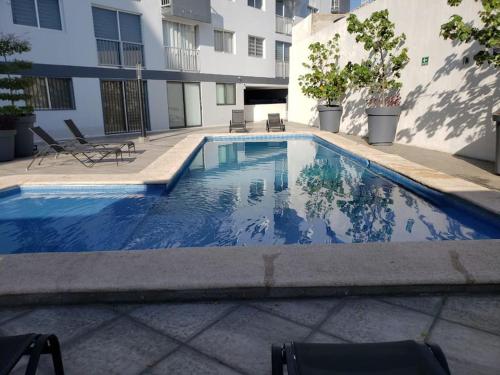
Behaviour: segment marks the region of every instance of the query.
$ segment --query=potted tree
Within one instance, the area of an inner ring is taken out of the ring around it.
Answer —
[[[370,17],[362,21],[353,13],[347,18],[348,32],[355,35],[357,43],[362,43],[364,48],[369,54],[368,58],[359,63],[349,63],[348,67],[350,71],[352,84],[356,88],[367,88],[370,96],[367,105],[369,144],[391,144],[394,140],[401,111],[401,100],[399,92],[402,86],[400,79],[402,71],[409,62],[408,49],[403,46],[406,39],[405,33],[399,35],[395,35],[395,25],[389,19],[388,9],[372,13]]]
[[[310,52],[308,58],[309,62],[302,65],[310,71],[299,77],[299,84],[304,95],[319,101],[318,109],[320,122],[320,129],[337,133],[340,127],[340,122],[343,110],[341,104],[347,90],[349,81],[348,72],[346,68],[340,68],[339,63],[339,43],[340,35],[335,33],[335,36],[325,44],[318,42],[310,44],[308,48]]]
[[[35,121],[35,116],[32,107],[27,105],[16,105],[20,102],[24,102],[29,99],[29,95],[24,91],[32,85],[32,80],[27,77],[13,76],[16,74],[31,67],[31,63],[17,59],[9,60],[12,55],[24,53],[30,50],[30,46],[28,42],[21,40],[11,34],[9,35],[0,35],[0,55],[3,61],[0,67],[0,100],[8,103],[0,107],[0,143],[0,160],[4,161],[13,159],[12,150],[15,150],[15,156],[19,157],[32,155],[33,151],[33,134],[30,130]]]
[[[475,61],[477,66],[488,65],[498,69],[500,66],[500,11],[498,0],[481,0],[482,8],[479,12],[479,17],[482,23],[482,27],[474,27],[469,23],[465,23],[462,17],[458,15],[453,15],[446,23],[441,26],[441,36],[445,39],[450,39],[456,42],[461,43],[477,42],[481,47],[474,56]],[[495,167],[495,172],[500,175],[500,110],[492,115],[493,120],[496,124],[496,144]],[[462,0],[448,0],[449,6],[457,6],[461,4]]]

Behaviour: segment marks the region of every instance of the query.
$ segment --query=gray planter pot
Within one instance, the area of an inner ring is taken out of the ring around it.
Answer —
[[[343,110],[342,106],[329,106],[319,105],[318,108],[320,123],[320,130],[327,131],[335,133],[339,132],[341,118]]]
[[[495,161],[495,173],[500,176],[500,112],[496,112],[493,116],[492,115],[493,119],[496,123],[496,142]]]
[[[9,161],[14,159],[15,141],[16,130],[0,130],[0,162]]]
[[[369,144],[392,144],[394,140],[401,111],[401,107],[382,107],[378,108],[370,108],[365,110],[368,116],[368,122]]]
[[[15,138],[15,157],[25,157],[33,155],[33,147],[34,143],[33,132],[29,129],[33,127],[36,120],[36,115],[29,115],[25,116],[21,116],[16,118],[15,127],[17,132]]]

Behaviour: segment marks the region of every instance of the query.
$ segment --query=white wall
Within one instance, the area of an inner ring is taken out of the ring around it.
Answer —
[[[244,97],[243,84],[236,84],[236,105],[217,105],[216,98],[216,82],[202,82],[201,85],[203,124],[209,126],[216,125],[229,126],[229,122],[231,119],[233,109],[243,109]]]
[[[273,113],[279,113],[281,119],[286,120],[287,118],[287,103],[279,103],[277,104],[269,104],[247,105],[244,106],[245,113],[245,117],[246,121],[252,122],[263,121],[268,119],[268,114]]]
[[[499,96],[498,71],[487,67],[478,68],[471,59],[478,48],[470,44],[456,45],[439,37],[440,26],[453,14],[462,14],[466,20],[473,20],[477,23],[477,14],[480,4],[468,0],[459,7],[448,7],[445,1],[425,0],[378,0],[355,11],[359,18],[364,19],[376,10],[387,9],[398,33],[404,32],[407,36],[406,44],[409,48],[410,62],[402,74],[403,87],[402,91],[403,109],[396,137],[396,142],[487,160],[494,160],[494,126],[490,116],[498,107],[497,101]],[[306,124],[317,124],[316,102],[303,96],[298,85],[298,77],[306,71],[301,64],[307,60],[307,46],[314,41],[325,41],[338,32],[341,36],[342,65],[348,61],[359,61],[366,53],[346,31],[346,18],[333,23],[328,15],[315,15],[304,20],[294,28],[291,56],[289,95],[289,120]],[[367,120],[364,110],[366,97],[357,92],[349,95],[345,100],[341,131],[352,134],[365,135],[367,131]],[[429,56],[429,66],[421,66],[421,58]],[[462,61],[466,55],[472,62],[464,66]]]

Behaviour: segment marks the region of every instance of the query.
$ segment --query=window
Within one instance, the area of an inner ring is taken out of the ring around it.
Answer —
[[[249,36],[248,39],[248,55],[251,56],[259,57],[263,57],[263,45],[264,39],[262,38],[257,37],[253,36]]]
[[[144,64],[142,36],[140,16],[133,14],[92,7],[94,30],[97,43],[98,61],[100,65],[125,66],[134,67],[138,64]]]
[[[217,105],[235,105],[236,103],[236,89],[235,84],[217,83],[216,86],[216,91]]]
[[[32,86],[27,90],[27,94],[31,96],[27,101],[27,104],[33,107],[37,110],[70,110],[75,109],[72,80],[68,78],[58,78],[34,77]]]
[[[276,0],[276,15],[283,16],[281,17],[293,18],[294,6],[293,1],[289,0]]]
[[[58,0],[11,0],[11,5],[13,17],[13,23],[22,25],[59,30],[62,30],[59,2]]]
[[[248,0],[248,6],[250,6],[258,9],[262,9],[263,1],[261,0]]]
[[[198,59],[199,51],[197,50],[196,39],[197,28],[195,26],[169,21],[163,21],[163,35],[165,50],[166,68],[174,70],[199,71],[199,64]]]
[[[287,78],[289,75],[289,52],[291,44],[286,42],[276,41],[275,48],[275,61],[276,59],[275,72],[277,77]]]
[[[214,47],[215,51],[223,52],[228,53],[233,53],[233,37],[234,33],[233,32],[218,30],[214,30]]]
[[[338,0],[332,0],[331,5],[331,13],[340,13],[340,1]]]
[[[318,9],[312,6],[308,6],[307,8],[308,10],[308,14],[314,14],[318,13]]]

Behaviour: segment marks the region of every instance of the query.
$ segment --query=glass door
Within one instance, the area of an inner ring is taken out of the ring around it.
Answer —
[[[177,82],[167,82],[167,94],[170,128],[179,128],[195,126],[202,126],[201,105],[201,101],[200,84],[188,82],[187,83]]]

